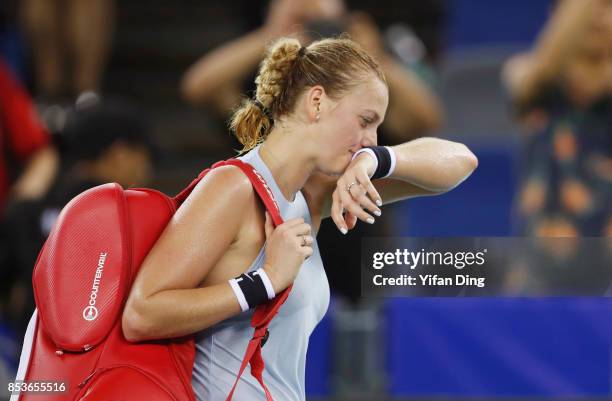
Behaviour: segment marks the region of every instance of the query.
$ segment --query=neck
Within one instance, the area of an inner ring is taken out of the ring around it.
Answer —
[[[292,202],[295,198],[296,193],[302,189],[315,168],[315,162],[314,157],[310,156],[308,151],[308,147],[304,138],[306,134],[301,132],[287,129],[280,124],[274,127],[260,148],[260,156],[272,174],[279,188],[286,199]]]

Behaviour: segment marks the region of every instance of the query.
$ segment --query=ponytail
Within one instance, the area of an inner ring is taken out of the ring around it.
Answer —
[[[252,149],[265,139],[271,129],[273,122],[269,113],[257,104],[254,100],[248,98],[243,101],[241,105],[234,113],[230,122],[230,127],[239,141],[243,146],[241,153],[247,152]]]

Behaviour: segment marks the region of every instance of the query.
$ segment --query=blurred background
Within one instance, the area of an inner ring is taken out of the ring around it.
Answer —
[[[404,298],[370,299],[360,297],[359,252],[352,252],[364,236],[612,237],[612,2],[608,0],[280,0],[265,1],[69,0],[3,0],[0,10],[0,386],[14,379],[25,326],[34,308],[30,279],[35,259],[61,208],[75,195],[92,186],[111,181],[128,186],[149,186],[174,195],[212,162],[234,156],[241,146],[229,133],[226,121],[242,95],[251,95],[257,65],[269,40],[284,35],[296,35],[305,41],[347,32],[382,62],[389,82],[391,99],[387,119],[379,131],[379,144],[391,145],[428,135],[465,142],[479,158],[478,170],[456,190],[435,198],[416,199],[389,206],[373,228],[360,226],[343,239],[329,220],[323,223],[318,238],[333,294],[329,312],[311,337],[306,373],[308,399],[336,400],[359,399],[453,400],[476,399],[612,399],[612,302],[607,298]]]

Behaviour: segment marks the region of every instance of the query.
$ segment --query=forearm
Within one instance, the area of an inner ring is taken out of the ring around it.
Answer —
[[[123,330],[128,340],[134,341],[178,337],[191,334],[202,330],[241,312],[240,305],[230,285],[226,282],[210,286],[191,289],[179,289],[165,290],[150,296],[143,300],[134,302],[130,305],[129,313],[124,313],[123,320]]]
[[[478,164],[476,156],[463,144],[437,138],[425,137],[391,147],[396,156],[396,166],[390,177],[407,182],[430,191],[439,192],[449,191],[458,185],[474,171]]]
[[[209,100],[214,96],[216,89],[235,84],[246,77],[257,65],[263,57],[267,43],[273,38],[272,32],[264,27],[256,30],[240,38],[223,45],[207,54],[189,68],[182,81],[182,93],[190,101],[196,103]]]
[[[584,35],[595,11],[597,0],[562,0],[550,21],[538,39],[536,46],[533,52],[535,60],[534,68],[540,70],[539,72],[545,76],[552,76],[556,75],[578,46]]]
[[[54,179],[59,165],[59,157],[56,150],[49,145],[33,154],[30,159],[24,171],[12,187],[10,195],[17,199],[34,199],[39,198],[46,193]]]
[[[575,52],[586,31],[596,9],[596,0],[563,0],[539,37],[537,43],[531,51],[525,54],[513,57],[504,68],[503,77],[515,101],[520,104],[529,102],[543,87],[558,79],[568,62],[575,56]]]
[[[442,107],[435,93],[414,73],[389,57],[384,57],[381,61],[390,89],[391,102],[386,120],[386,127],[394,137],[401,141],[405,141],[428,132],[437,130],[442,123],[443,117]]]

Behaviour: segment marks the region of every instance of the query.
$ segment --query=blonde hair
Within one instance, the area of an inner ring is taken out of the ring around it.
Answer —
[[[346,37],[319,40],[303,48],[297,39],[287,38],[280,38],[270,46],[264,59],[261,63],[255,82],[257,86],[254,99],[246,98],[234,112],[229,126],[244,147],[242,152],[248,151],[264,140],[270,131],[274,120],[292,111],[299,96],[305,88],[320,85],[325,89],[327,95],[333,98],[338,98],[373,72],[386,85],[386,80],[380,66],[360,45]]]

